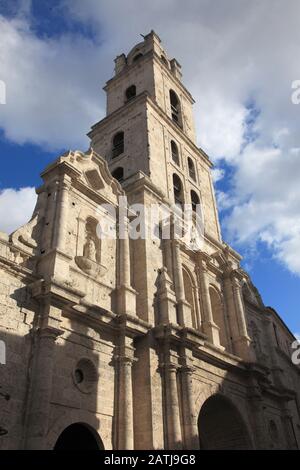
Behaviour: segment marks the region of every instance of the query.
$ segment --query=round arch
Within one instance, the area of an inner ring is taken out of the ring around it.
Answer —
[[[58,438],[53,449],[56,450],[104,450],[104,446],[102,441],[96,430],[86,423],[82,423],[74,423],[65,428]]]
[[[50,450],[54,448],[57,441],[59,437],[63,432],[67,428],[72,425],[77,423],[82,424],[88,428],[97,439],[99,439],[98,443],[102,442],[103,448],[108,449],[112,448],[111,436],[106,432],[101,431],[102,428],[98,418],[91,413],[89,413],[84,410],[73,410],[67,413],[62,413],[59,418],[53,424],[49,430],[46,443],[46,448]]]
[[[237,450],[252,449],[252,442],[246,425],[241,414],[236,406],[226,397],[220,394],[213,394],[203,404],[200,411],[198,419],[198,428],[200,449],[211,450]]]

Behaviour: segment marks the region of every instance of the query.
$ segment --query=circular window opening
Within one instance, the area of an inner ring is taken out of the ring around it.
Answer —
[[[82,370],[80,369],[76,369],[75,372],[75,380],[77,384],[78,384],[82,383],[84,379],[84,375]]]
[[[98,375],[96,367],[90,359],[83,358],[79,360],[73,372],[73,377],[74,383],[81,392],[86,393],[91,393],[98,379]]]

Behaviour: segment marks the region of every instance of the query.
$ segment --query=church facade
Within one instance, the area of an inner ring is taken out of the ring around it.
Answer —
[[[241,257],[222,240],[211,174],[212,165],[207,155],[197,147],[193,115],[193,98],[182,82],[180,64],[167,56],[158,37],[153,31],[126,56],[122,54],[115,59],[115,75],[105,86],[107,97],[107,115],[88,132],[91,143],[89,152],[71,151],[61,156],[42,173],[43,185],[37,189],[37,204],[31,221],[10,235],[0,233],[0,338],[4,353],[0,366],[0,449],[265,449],[300,449],[300,367],[292,361],[294,337],[274,310],[265,306],[249,276],[240,266]],[[119,237],[120,225],[114,222],[117,237],[100,237],[97,228],[105,206],[120,212],[120,199],[125,197],[130,208],[139,203],[145,207],[190,204],[192,208],[201,207],[204,225],[201,249],[195,249],[175,236],[171,220],[171,237],[131,237],[129,227],[136,214],[130,211]]]

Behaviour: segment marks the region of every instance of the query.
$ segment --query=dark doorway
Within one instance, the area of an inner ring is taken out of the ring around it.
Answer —
[[[103,444],[100,438],[94,429],[85,424],[79,423],[75,423],[66,428],[62,433],[58,439],[54,448],[54,450],[73,450],[71,451],[80,450],[78,451],[87,450],[104,450]]]
[[[238,411],[230,401],[219,395],[214,395],[207,400],[202,407],[199,416],[198,425],[200,445],[200,449],[213,450],[237,450],[250,449],[252,448],[247,429]]]

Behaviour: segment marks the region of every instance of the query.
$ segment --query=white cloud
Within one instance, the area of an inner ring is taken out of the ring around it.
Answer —
[[[8,188],[0,192],[0,230],[9,234],[30,220],[33,212],[36,201],[35,188],[27,187],[17,190]]]
[[[230,192],[218,191],[217,195],[220,207],[229,211],[225,223],[230,238],[239,243],[253,244],[257,239],[267,243],[277,258],[293,272],[300,274],[299,252],[300,248],[300,195],[299,191],[300,163],[299,143],[300,107],[291,103],[292,82],[300,77],[298,54],[300,31],[298,23],[300,4],[297,0],[290,0],[288,8],[281,0],[232,0],[212,2],[208,0],[190,0],[188,9],[181,0],[151,1],[142,6],[139,0],[100,2],[96,0],[62,0],[69,18],[82,21],[98,37],[96,42],[66,32],[63,36],[49,39],[35,36],[29,24],[30,17],[26,8],[26,15],[13,20],[0,19],[1,44],[0,49],[1,64],[0,78],[7,82],[7,105],[1,108],[0,125],[8,137],[17,142],[31,141],[53,147],[85,147],[87,142],[83,135],[94,122],[104,117],[105,97],[99,86],[112,76],[114,56],[127,51],[141,38],[137,35],[155,29],[161,38],[170,56],[175,56],[183,66],[184,83],[196,98],[195,113],[199,143],[217,163],[222,158],[233,167]],[[225,177],[217,167],[214,172],[215,180]],[[258,113],[251,124],[251,105]]]
[[[299,154],[293,150],[287,151],[277,148],[258,148],[257,144],[247,146],[241,155],[234,179],[234,186],[231,197],[227,194],[224,199],[227,204],[225,208],[231,207],[232,211],[226,220],[225,224],[231,239],[242,244],[250,243],[254,240],[260,240],[266,243],[273,251],[275,256],[294,273],[300,274],[300,258],[298,254],[300,250],[300,188],[299,183],[300,175]]]
[[[77,147],[85,149],[88,145],[88,141],[85,135],[90,128],[91,124],[99,119],[103,113],[100,103],[97,99],[98,85],[98,78],[96,72],[97,54],[91,42],[83,38],[77,39],[68,35],[62,36],[59,40],[49,39],[41,39],[35,36],[26,17],[9,20],[0,16],[0,31],[1,37],[0,50],[1,64],[0,77],[6,84],[6,105],[1,107],[0,126],[5,132],[7,138],[20,144],[32,142],[51,149],[57,149],[67,147]]]
[[[212,180],[213,178],[214,183],[216,183],[224,178],[225,174],[225,170],[220,168],[214,168],[211,170],[212,176]]]

